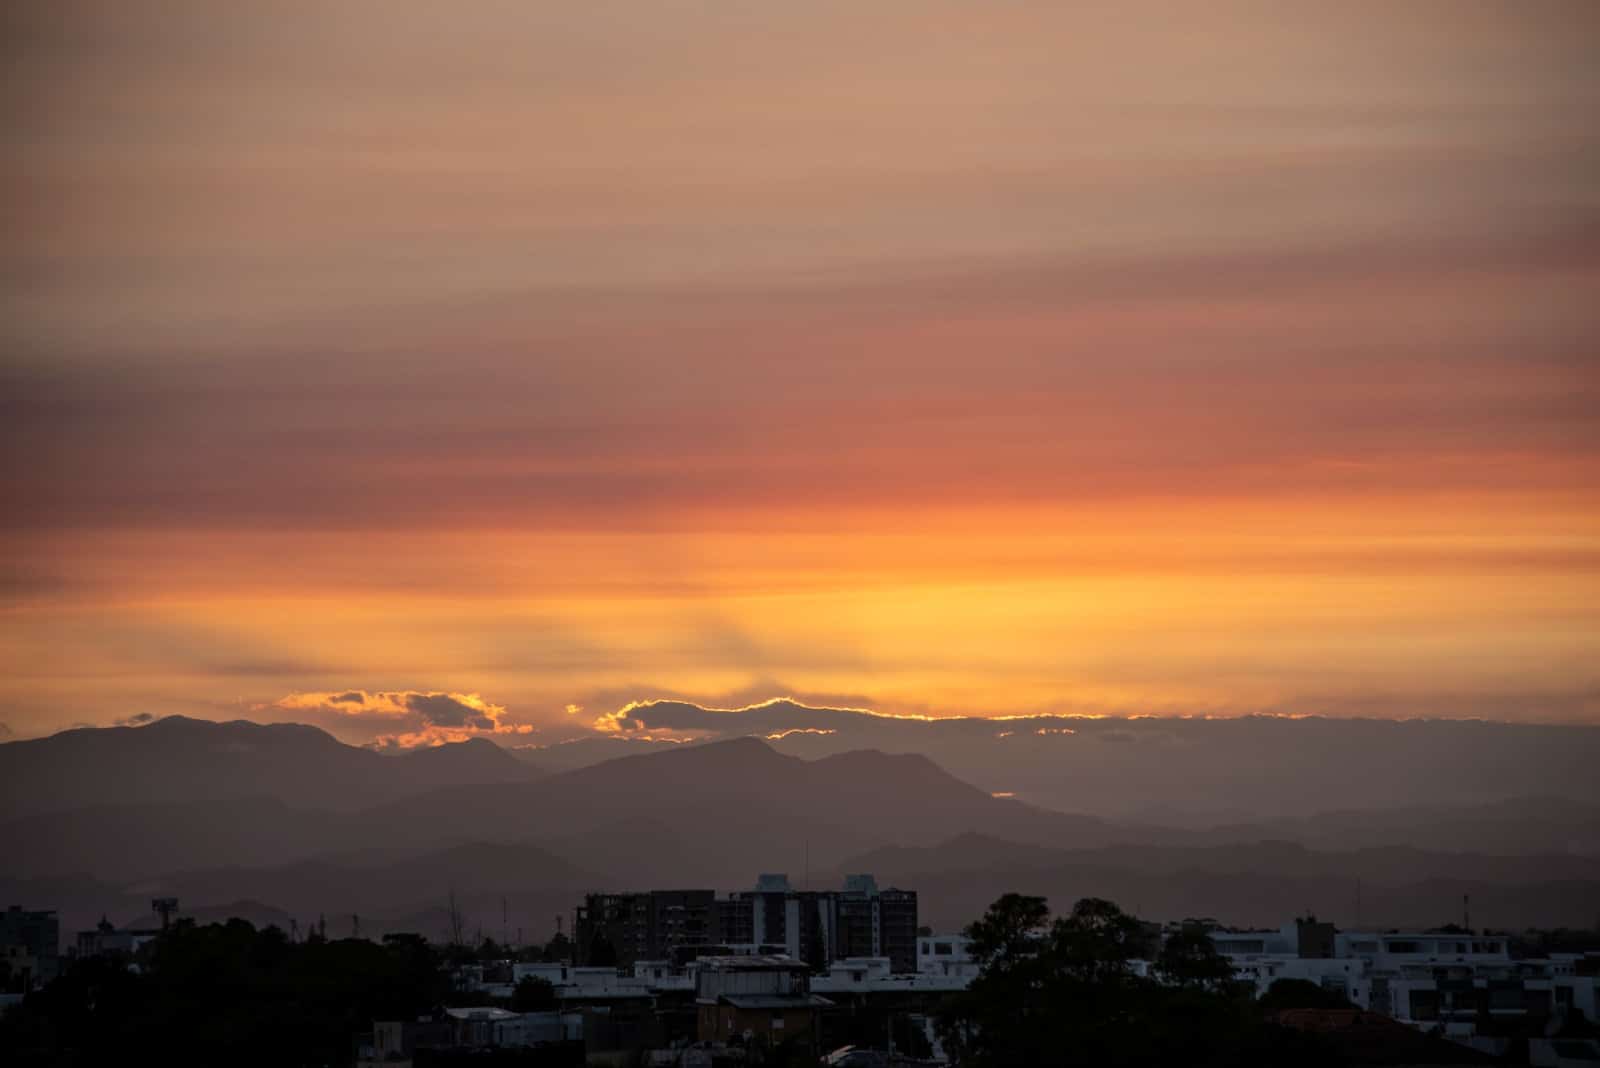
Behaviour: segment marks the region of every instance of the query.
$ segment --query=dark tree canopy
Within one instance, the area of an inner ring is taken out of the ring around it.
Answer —
[[[133,1063],[142,1054],[159,1053],[163,1063],[267,1065],[336,1064],[348,1062],[353,1034],[370,1029],[374,1019],[404,1019],[427,1013],[446,998],[446,985],[436,953],[418,937],[394,936],[379,944],[364,940],[311,938],[294,944],[275,926],[261,931],[238,919],[206,927],[179,920],[148,948],[136,973],[123,960],[92,958],[73,962],[62,976],[0,1018],[0,1062],[8,1065]]]
[[[1048,921],[1049,911],[1045,898],[1007,893],[991,905],[985,916],[968,927],[966,934],[971,940],[971,951],[978,960],[1008,965],[1032,953]]]
[[[1258,1006],[1264,1012],[1275,1012],[1288,1009],[1347,1009],[1356,1007],[1342,995],[1325,989],[1316,983],[1303,979],[1283,978],[1275,980],[1258,1001]]]
[[[559,1001],[554,986],[548,980],[534,976],[527,976],[517,982],[513,990],[511,1001],[511,1010],[518,1012],[539,1012],[552,1010],[559,1007]]]
[[[1256,1063],[1326,1064],[1330,1056],[1315,1038],[1269,1027],[1249,995],[1229,982],[1232,973],[1200,927],[1183,932],[1159,964],[1166,982],[1136,974],[1130,962],[1148,950],[1145,927],[1110,901],[1092,898],[1079,901],[1067,915],[1050,922],[1048,907],[1042,898],[1008,894],[996,901],[983,918],[967,929],[982,970],[965,993],[956,997],[937,1023],[943,1044],[963,1068],[1008,1068],[1027,1065],[1228,1065]]]
[[[1177,985],[1213,988],[1232,980],[1233,967],[1224,955],[1218,952],[1212,939],[1200,926],[1187,924],[1165,941],[1155,964],[1163,979]]]

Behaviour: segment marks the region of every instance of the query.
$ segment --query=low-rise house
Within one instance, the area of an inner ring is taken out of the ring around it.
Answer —
[[[729,956],[700,959],[696,973],[696,1002],[698,1013],[698,1038],[703,1041],[727,1041],[739,1035],[750,1041],[759,1037],[772,1044],[791,1039],[813,1047],[817,1010],[831,1006],[832,1002],[811,992],[808,965],[789,956]]]
[[[963,934],[937,934],[917,937],[916,971],[920,974],[944,976],[975,977],[981,968],[971,953],[971,940]]]

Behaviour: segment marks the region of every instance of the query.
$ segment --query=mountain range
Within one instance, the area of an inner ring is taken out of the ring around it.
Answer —
[[[813,759],[861,749],[920,753],[965,782],[1047,808],[1098,815],[1113,820],[1197,829],[1329,811],[1472,805],[1536,795],[1553,795],[1600,804],[1600,726],[1501,722],[1456,718],[1372,718],[1312,715],[1088,715],[1034,714],[1001,718],[895,716],[854,708],[813,707],[782,698],[738,709],[712,709],[679,700],[633,703],[607,719],[608,732],[525,752],[550,770],[610,754],[670,745],[662,737],[723,739],[743,735],[761,736],[782,752]]]
[[[145,725],[71,729],[48,737],[0,744],[0,813],[17,816],[98,806],[271,797],[311,807],[350,810],[452,784],[527,781],[539,776],[538,769],[483,738],[389,755],[342,743],[320,728],[297,724],[258,724],[247,721],[216,722],[171,715]]]
[[[195,910],[245,902],[262,915],[333,916],[369,931],[410,927],[437,936],[449,895],[484,931],[544,938],[586,890],[699,885],[725,890],[750,886],[759,871],[785,871],[800,885],[835,885],[844,872],[865,871],[920,892],[925,920],[946,928],[966,923],[1005,890],[1044,892],[1060,904],[1083,895],[1107,896],[1156,919],[1207,914],[1230,923],[1277,923],[1309,908],[1343,923],[1439,923],[1458,918],[1461,895],[1469,894],[1479,921],[1505,926],[1591,924],[1600,894],[1600,805],[1532,795],[1478,806],[1440,805],[1298,813],[1273,821],[1179,828],[1062,812],[991,794],[957,778],[924,756],[861,749],[805,760],[752,738],[662,748],[549,774],[485,740],[394,756],[348,747],[313,727],[171,719],[140,727],[71,731],[46,739],[0,745],[0,854],[9,857],[0,885],[7,902],[61,909],[67,927],[144,914],[153,893],[173,894]]]

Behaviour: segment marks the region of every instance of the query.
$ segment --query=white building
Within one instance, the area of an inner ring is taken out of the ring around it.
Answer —
[[[944,934],[917,937],[917,973],[925,975],[975,977],[980,969],[971,952],[971,940],[963,934]]]
[[[1497,1052],[1475,1038],[1482,1013],[1505,1020],[1560,1015],[1574,1009],[1595,1020],[1600,1009],[1597,993],[1600,978],[1580,954],[1563,954],[1541,959],[1513,959],[1506,936],[1460,932],[1337,932],[1328,946],[1325,926],[1296,923],[1275,931],[1213,932],[1213,942],[1233,963],[1237,977],[1253,982],[1260,997],[1279,979],[1303,979],[1346,998],[1358,1007],[1424,1028],[1440,1027],[1453,1038]],[[1322,927],[1317,945],[1308,947],[1303,937],[1311,927]]]

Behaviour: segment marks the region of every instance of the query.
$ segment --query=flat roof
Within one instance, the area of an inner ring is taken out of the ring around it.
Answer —
[[[708,967],[726,970],[809,970],[809,966],[804,962],[786,955],[768,954],[770,955],[724,955],[700,957],[697,962],[703,968]]]
[[[465,1007],[463,1008],[449,1008],[445,1010],[446,1014],[458,1020],[484,1020],[499,1021],[520,1018],[520,1014],[503,1009],[492,1007]]]
[[[724,995],[718,1000],[739,1009],[754,1010],[802,1009],[832,1006],[833,1002],[818,995]]]

